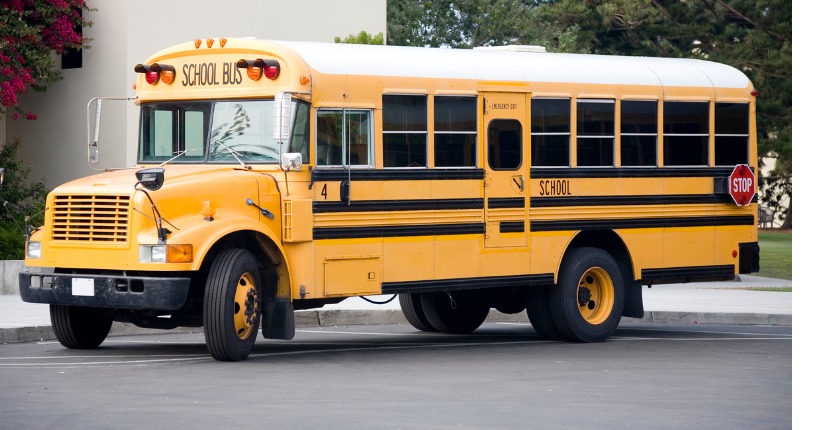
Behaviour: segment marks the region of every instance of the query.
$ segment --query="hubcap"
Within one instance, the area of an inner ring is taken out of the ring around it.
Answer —
[[[611,313],[614,303],[614,286],[610,276],[605,270],[599,267],[594,267],[587,270],[581,277],[577,290],[577,301],[580,312],[585,321],[591,324],[598,325],[606,321]]]
[[[254,326],[257,317],[260,304],[253,277],[250,273],[245,273],[239,278],[234,295],[234,322],[235,330],[239,339],[244,340],[248,338],[253,331]]]

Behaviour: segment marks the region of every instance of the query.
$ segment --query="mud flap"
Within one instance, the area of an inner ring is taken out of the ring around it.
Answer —
[[[263,315],[262,330],[263,337],[270,339],[277,339],[290,340],[294,338],[295,334],[295,324],[293,303],[289,300],[285,299],[272,299],[265,303]]]
[[[643,318],[644,314],[642,291],[643,286],[641,282],[637,281],[628,281],[625,286],[625,293],[624,306],[622,315],[626,317],[637,318]]]

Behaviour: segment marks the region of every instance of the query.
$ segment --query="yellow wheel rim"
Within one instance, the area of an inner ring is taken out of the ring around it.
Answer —
[[[594,267],[587,270],[581,277],[577,290],[577,303],[582,317],[589,323],[595,325],[601,324],[607,320],[613,308],[614,302],[614,286],[610,275],[603,269],[599,267]]]
[[[258,316],[259,300],[252,274],[246,272],[239,278],[234,295],[234,324],[236,333],[240,340],[246,340],[252,333]]]

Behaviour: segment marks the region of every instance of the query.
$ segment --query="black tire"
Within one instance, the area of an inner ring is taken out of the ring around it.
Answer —
[[[562,340],[561,334],[557,331],[551,309],[550,302],[551,286],[534,286],[527,289],[525,299],[525,306],[528,319],[535,330],[541,337],[551,340]]]
[[[208,350],[214,359],[221,361],[239,361],[247,358],[253,347],[258,333],[261,317],[261,277],[255,258],[249,251],[241,249],[229,249],[221,251],[211,266],[207,279],[204,303],[204,334]]]
[[[624,306],[624,283],[622,273],[617,263],[611,255],[604,251],[596,248],[577,248],[567,254],[563,260],[558,282],[550,296],[550,308],[558,332],[567,340],[582,342],[603,342],[618,328]]]
[[[467,334],[472,332],[482,324],[489,314],[489,307],[471,293],[459,292],[449,293],[445,292],[421,293],[421,305],[428,321],[437,331],[455,334]]]
[[[50,315],[53,331],[57,339],[64,347],[72,349],[93,349],[98,347],[106,338],[111,328],[113,320],[107,316],[104,309],[98,308],[75,306],[69,306],[50,304]]]
[[[435,332],[436,330],[429,322],[425,314],[421,304],[420,293],[401,293],[398,296],[400,306],[403,314],[408,322],[416,329],[427,332]]]

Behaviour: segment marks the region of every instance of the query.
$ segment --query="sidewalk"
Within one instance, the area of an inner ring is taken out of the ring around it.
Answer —
[[[650,322],[692,324],[771,325],[792,326],[792,292],[753,291],[754,288],[791,287],[793,281],[742,275],[739,281],[659,285],[651,288],[643,287],[643,297],[646,316],[642,319],[623,318],[624,322]],[[297,327],[376,324],[406,324],[396,297],[388,303],[380,305],[371,303],[358,297],[353,297],[335,305],[328,305],[320,309],[295,312]],[[48,305],[22,302],[19,295],[0,295],[0,343],[12,343],[53,339]],[[162,331],[141,329],[129,324],[115,323],[109,335],[149,333],[159,333]],[[509,316],[492,310],[489,322],[527,322],[525,312]],[[373,296],[367,298],[377,302],[389,300],[393,296]],[[177,330],[200,331],[200,328],[182,328]]]

